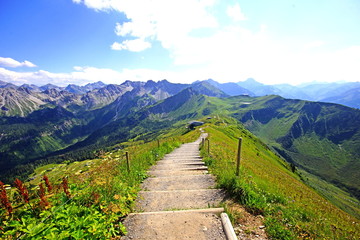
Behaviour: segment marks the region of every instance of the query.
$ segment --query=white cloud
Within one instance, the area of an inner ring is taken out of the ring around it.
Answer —
[[[235,21],[242,21],[247,20],[247,19],[243,13],[242,12],[239,4],[235,4],[234,6],[229,6],[227,9],[227,15]]]
[[[116,50],[122,50],[122,44],[117,42],[115,42],[111,45],[111,49]]]
[[[306,50],[307,50],[320,47],[324,45],[326,43],[323,41],[317,40],[319,41],[313,41],[306,44],[305,44],[303,48]]]
[[[130,40],[126,40],[121,43],[115,42],[111,45],[111,49],[116,50],[128,50],[134,52],[139,52],[151,47],[151,45],[150,43],[143,40],[143,39],[137,38],[139,39]]]
[[[125,0],[121,1],[113,0],[83,0],[82,2],[88,7],[100,11],[115,10],[124,13],[130,21],[116,24],[115,32],[118,36],[125,37],[130,37],[138,39],[142,39],[142,42],[149,42],[149,40],[156,40],[160,41],[163,47],[169,49],[176,49],[178,45],[182,43],[183,39],[187,37],[189,33],[196,29],[217,27],[218,23],[216,19],[207,9],[215,4],[215,0],[185,0],[179,1],[157,0],[150,1],[146,0]],[[122,42],[121,44],[126,46],[130,44]],[[121,48],[122,49],[129,49],[129,47]]]
[[[143,22],[124,22],[123,24],[117,23],[116,25],[115,32],[118,36],[122,36],[124,37],[129,35],[135,37],[144,38],[153,36],[156,34],[155,30],[156,26],[155,24],[150,22],[145,21]]]
[[[73,73],[52,75],[47,72],[37,73],[56,81],[67,76],[68,81],[92,81],[99,80],[117,83],[127,79],[144,81],[150,79],[158,80],[164,78],[177,82],[189,82],[209,78],[223,82],[230,81],[239,81],[251,77],[265,83],[296,83],[315,80],[322,81],[337,81],[343,79],[350,81],[360,81],[360,74],[358,68],[360,64],[358,46],[336,51],[326,51],[316,52],[315,49],[326,44],[320,40],[308,43],[301,43],[294,47],[275,38],[264,25],[260,26],[256,29],[249,29],[241,26],[237,23],[247,19],[239,4],[226,6],[225,0],[221,2],[226,8],[217,8],[221,1],[211,0],[184,0],[180,1],[158,0],[72,0],[76,3],[81,3],[97,11],[106,11],[113,10],[124,13],[128,20],[125,22],[116,24],[115,33],[120,39],[112,44],[111,48],[115,50],[125,50],[139,52],[151,47],[153,41],[159,41],[162,47],[167,49],[173,61],[174,69],[182,69],[170,71],[160,71],[152,69],[125,69],[118,71],[88,67],[75,67]],[[219,9],[225,9],[222,14],[226,14],[232,22],[225,26],[219,23],[224,22],[215,15]],[[194,35],[199,30],[210,30],[208,35]],[[36,73],[28,75],[35,79]]]
[[[18,67],[36,67],[36,65],[32,63],[31,62],[26,60],[22,62],[17,61],[11,58],[8,58],[0,57],[0,66],[7,67],[15,68]]]

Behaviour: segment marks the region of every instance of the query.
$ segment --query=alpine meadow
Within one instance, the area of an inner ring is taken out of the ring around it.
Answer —
[[[263,216],[267,235],[272,239],[315,238],[357,239],[359,228],[359,175],[357,170],[360,163],[359,150],[359,132],[360,110],[336,104],[287,99],[274,95],[252,97],[248,95],[230,96],[206,81],[189,84],[174,84],[164,81],[135,82],[127,81],[120,85],[101,85],[85,93],[75,93],[65,89],[31,90],[25,87],[3,87],[5,104],[2,109],[1,126],[1,177],[4,184],[2,192],[2,221],[4,225],[1,233],[9,238],[25,236],[33,238],[60,236],[73,238],[102,237],[115,237],[127,233],[121,220],[132,211],[140,184],[147,176],[148,168],[174,147],[197,138],[201,129],[207,133],[210,146],[205,145],[201,152],[210,172],[214,174],[218,185],[225,190],[232,202],[223,202],[235,226],[242,218],[232,205],[241,204],[250,214]],[[244,142],[240,177],[235,176],[237,140],[241,136]],[[204,126],[185,128],[191,120],[203,121]],[[130,153],[132,172],[127,170],[125,151]],[[10,188],[14,181],[21,182],[24,189],[15,186]],[[83,210],[82,205],[91,207]],[[83,216],[90,219],[83,222]],[[25,202],[24,195],[28,196]]]
[[[226,0],[68,0],[44,1],[0,0],[0,239],[9,240],[67,239],[174,240],[192,239],[201,240],[356,240],[360,239],[360,13],[360,1]]]

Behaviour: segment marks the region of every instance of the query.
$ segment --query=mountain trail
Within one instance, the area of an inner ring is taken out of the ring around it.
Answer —
[[[220,215],[225,209],[219,208],[219,204],[224,201],[225,195],[224,191],[220,189],[215,189],[215,180],[213,176],[209,174],[199,154],[199,146],[201,139],[206,137],[207,133],[202,133],[199,139],[192,143],[183,144],[181,147],[168,154],[154,166],[150,169],[149,173],[150,177],[143,182],[142,187],[143,190],[139,193],[136,206],[136,212],[129,215],[124,221],[128,234],[120,239],[126,240],[131,239],[194,239],[199,240],[216,239],[227,239],[223,228],[223,224]]]

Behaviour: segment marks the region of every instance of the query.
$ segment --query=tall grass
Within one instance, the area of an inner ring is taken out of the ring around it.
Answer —
[[[154,141],[145,143],[141,141],[123,143],[116,146],[112,152],[101,152],[99,159],[69,164],[43,166],[35,179],[27,183],[17,182],[18,192],[14,188],[6,190],[1,184],[2,208],[0,208],[0,239],[104,239],[117,238],[127,232],[121,221],[131,212],[141,183],[147,176],[146,172],[151,165],[178,146],[183,142],[195,140],[196,132],[181,136],[177,135],[170,138],[160,139],[160,146]],[[128,171],[125,159],[125,152],[130,152],[130,171]],[[13,207],[10,211],[10,201]]]
[[[222,119],[204,127],[209,134],[210,144],[210,155],[205,151],[206,147],[201,151],[210,170],[217,178],[219,186],[226,189],[230,195],[254,214],[264,215],[267,232],[272,239],[360,239],[360,224],[358,220],[334,206],[302,182],[297,174],[292,172],[290,166],[278,157],[263,143],[240,125],[229,119]],[[243,142],[240,177],[235,176],[235,161],[238,141],[238,137],[243,137]]]

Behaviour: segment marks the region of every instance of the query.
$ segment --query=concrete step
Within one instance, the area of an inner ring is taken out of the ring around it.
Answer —
[[[193,168],[189,169],[185,169],[179,170],[180,169],[174,170],[154,170],[148,171],[148,175],[154,177],[174,176],[189,175],[195,175],[204,174],[208,174],[208,172],[207,168]]]
[[[200,208],[215,207],[219,205],[221,201],[223,201],[225,196],[224,191],[219,189],[199,189],[195,190],[184,190],[162,191],[139,191],[139,200],[136,205],[137,212],[160,211],[164,211],[186,209],[195,209]]]
[[[164,159],[171,158],[201,158],[199,154],[200,153],[194,154],[187,154],[183,153],[179,153],[177,154],[168,154],[164,156]]]
[[[201,167],[202,168],[206,167],[204,163],[205,162],[197,162],[193,163],[181,163],[163,164],[156,165],[152,167],[151,166],[151,170],[171,170],[186,169],[190,169],[197,168]]]
[[[204,162],[200,159],[179,159],[165,160],[166,159],[157,161],[157,165],[164,164],[181,163],[202,163]]]
[[[158,240],[168,240],[191,239],[197,240],[220,239],[226,239],[226,237],[222,227],[221,219],[217,213],[207,212],[176,211],[172,212],[155,213],[145,214],[133,214],[128,216],[124,223],[127,229],[128,234],[120,239],[127,240],[132,239],[143,240],[147,239]]]
[[[143,182],[142,187],[145,191],[170,190],[182,190],[207,189],[214,188],[216,184],[213,176],[208,174],[204,175],[186,175],[174,176],[164,177],[148,178]]]

